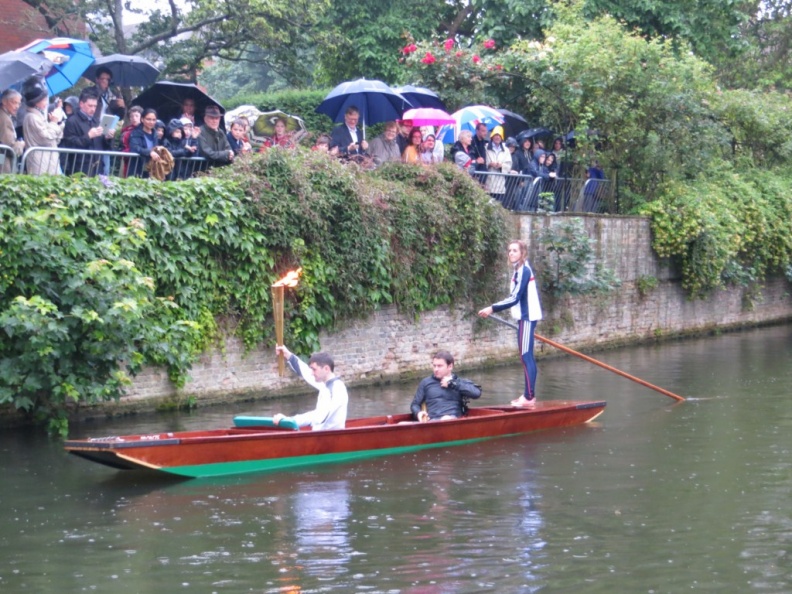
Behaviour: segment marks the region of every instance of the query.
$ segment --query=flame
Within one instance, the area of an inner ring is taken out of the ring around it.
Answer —
[[[275,287],[278,286],[295,287],[298,283],[298,279],[302,272],[302,268],[301,267],[296,270],[290,271],[283,277],[277,281],[271,286]]]

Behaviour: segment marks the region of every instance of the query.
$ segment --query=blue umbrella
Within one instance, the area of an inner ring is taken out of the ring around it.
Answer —
[[[458,139],[459,133],[463,130],[468,130],[475,133],[476,126],[480,123],[484,123],[490,131],[496,126],[504,123],[504,116],[497,110],[491,107],[480,105],[464,107],[451,115],[456,120],[456,124],[442,126],[438,132],[437,139],[446,144],[452,144]]]
[[[95,60],[88,42],[82,40],[67,38],[56,38],[45,40],[37,40],[21,48],[20,51],[26,51],[43,55],[54,64],[46,76],[46,80],[50,93],[54,95],[70,88],[75,85],[82,75]]]
[[[410,85],[394,87],[393,91],[401,95],[411,103],[412,107],[416,108],[421,107],[440,109],[445,111],[446,108],[443,102],[436,93],[427,88]],[[405,110],[410,108],[408,105]]]
[[[377,80],[362,79],[341,83],[330,92],[316,109],[317,113],[328,115],[334,122],[339,123],[344,121],[344,114],[349,107],[353,106],[358,108],[364,131],[366,124],[373,124],[400,119],[404,111],[412,106],[409,101],[394,91],[386,84]]]

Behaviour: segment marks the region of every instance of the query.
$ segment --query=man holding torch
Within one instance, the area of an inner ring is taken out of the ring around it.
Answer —
[[[342,380],[334,374],[334,362],[331,356],[325,352],[314,353],[307,364],[292,353],[283,345],[277,345],[276,350],[277,355],[284,358],[292,370],[310,385],[319,390],[316,407],[314,410],[291,417],[299,427],[311,426],[312,430],[319,430],[340,429],[344,428],[347,415],[348,395],[346,387]],[[282,419],[289,419],[285,415],[278,413],[273,416],[273,422],[277,427]]]

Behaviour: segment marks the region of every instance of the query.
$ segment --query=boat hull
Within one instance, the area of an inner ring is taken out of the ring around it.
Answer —
[[[450,446],[589,422],[604,412],[605,402],[544,401],[531,408],[499,407],[472,407],[467,416],[459,419],[426,423],[412,423],[409,415],[383,416],[349,420],[345,429],[322,431],[296,431],[265,427],[230,428],[217,430],[136,435],[67,441],[64,447],[71,454],[119,469],[150,469],[186,477],[208,477],[306,467],[329,463],[345,462],[430,448]]]

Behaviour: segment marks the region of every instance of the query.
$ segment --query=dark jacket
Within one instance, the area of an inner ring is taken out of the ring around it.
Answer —
[[[237,156],[240,155],[243,149],[245,141],[243,139],[239,140],[235,139],[230,131],[226,134],[228,142],[231,148]]]
[[[210,166],[221,166],[230,164],[232,160],[228,153],[232,150],[227,138],[226,134],[222,129],[212,130],[208,126],[204,125],[198,138],[199,155],[205,158]]]
[[[95,117],[89,117],[78,108],[77,112],[67,118],[64,128],[64,134],[60,146],[64,148],[103,151],[110,150],[110,142],[103,136],[89,138],[88,131],[99,125]],[[65,174],[69,175],[78,172],[82,172],[89,176],[93,176],[102,173],[102,157],[97,155],[86,156],[88,155],[71,154],[63,156],[62,166]]]
[[[348,146],[352,143],[352,137],[345,123],[334,128],[331,134],[330,148],[338,147],[339,151],[339,154],[345,155],[350,154],[367,154],[360,146],[360,142],[363,138],[360,128],[355,128],[358,140],[358,149],[350,153],[348,150]]]
[[[474,162],[477,158],[481,158],[485,161],[480,164],[476,163],[474,166],[476,171],[480,171],[487,172],[487,167],[486,162],[487,146],[489,142],[487,139],[479,140],[478,136],[474,133],[470,147],[470,155]]]
[[[435,420],[447,415],[458,417],[462,416],[462,398],[476,399],[480,397],[482,393],[480,387],[468,380],[459,377],[454,374],[448,388],[441,388],[441,382],[433,375],[426,378],[420,382],[411,406],[412,415],[417,420],[422,404],[426,403],[427,410],[430,420]]]
[[[130,148],[130,153],[135,153],[141,156],[131,162],[128,171],[128,176],[140,176],[145,171],[145,167],[150,158],[151,150],[159,144],[155,127],[151,134],[146,134],[141,123],[130,134],[129,140]]]
[[[527,152],[521,149],[517,149],[513,155],[512,154],[513,169],[524,175],[530,175],[535,176],[536,170],[531,157],[530,152]]]
[[[187,141],[184,137],[184,127],[179,119],[174,118],[167,124],[165,139],[163,143],[175,160],[189,156],[185,147],[187,146]],[[177,139],[173,138],[173,134],[177,130],[182,130],[182,139]]]

